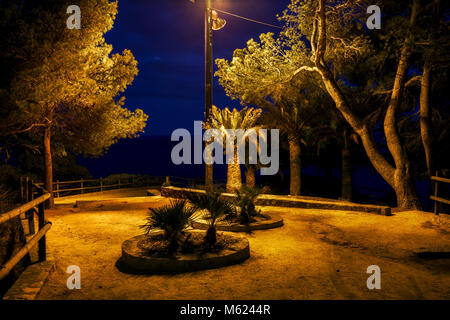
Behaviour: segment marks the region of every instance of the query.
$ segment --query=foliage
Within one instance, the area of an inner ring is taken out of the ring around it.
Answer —
[[[267,50],[261,50],[265,57],[278,56],[277,62],[282,67],[277,70],[288,70],[282,78],[294,81],[297,77],[315,79],[320,74],[320,80],[349,126],[358,134],[372,163],[385,180],[395,189],[399,206],[420,208],[413,186],[411,170],[406,148],[399,133],[397,120],[402,118],[408,121],[414,121],[411,113],[416,104],[405,96],[404,89],[414,81],[414,70],[425,62],[432,66],[436,61],[439,67],[448,63],[448,50],[437,48],[436,43],[449,43],[443,40],[448,30],[448,20],[443,12],[448,15],[448,6],[436,1],[426,4],[418,0],[408,1],[409,6],[397,1],[378,1],[372,2],[361,0],[330,1],[326,0],[292,0],[280,18],[285,24],[285,29]],[[264,65],[250,49],[247,54],[252,61],[247,61],[243,64],[236,63],[236,67],[222,62],[226,70],[233,75],[224,77],[226,84],[246,77],[241,76],[243,70],[257,64]],[[383,29],[374,31],[368,30],[364,24],[367,18],[367,7],[374,4],[380,5],[383,13]],[[372,137],[379,134],[380,129],[384,129],[384,136],[395,165],[385,158],[377,141]],[[441,58],[429,61],[433,51],[442,53]],[[247,98],[248,94],[240,92],[236,95]],[[403,176],[400,182],[394,176]],[[237,56],[237,62],[245,60]],[[384,125],[380,120],[384,114]],[[236,94],[235,87],[230,91]],[[418,65],[411,64],[418,61]],[[274,79],[269,75],[267,79]]]
[[[14,148],[14,153],[15,151],[17,159],[15,166],[21,173],[18,177],[21,175],[37,181],[41,181],[44,173],[44,164],[42,160],[42,153],[39,149],[37,150],[31,149],[19,142]],[[57,151],[53,158],[54,176],[57,180],[63,181],[78,180],[81,178],[86,179],[92,179],[92,176],[87,168],[77,164],[77,159],[75,155],[71,153],[65,154],[59,154]],[[24,137],[21,137],[22,142],[29,143],[29,141],[25,141]]]
[[[137,63],[131,51],[125,50],[121,53],[113,53],[112,45],[105,43],[104,34],[112,28],[117,12],[117,3],[106,0],[82,0],[77,3],[81,8],[83,24],[80,30],[69,30],[66,26],[66,8],[73,3],[65,0],[33,1],[20,0],[15,2],[7,1],[0,4],[2,19],[0,23],[0,32],[7,41],[0,42],[0,59],[5,70],[0,79],[0,136],[24,136],[29,143],[42,143],[42,139],[34,141],[33,137],[43,134],[43,128],[52,135],[51,149],[43,153],[46,157],[54,151],[55,155],[63,156],[71,152],[78,154],[98,156],[102,154],[119,139],[134,137],[144,130],[148,116],[138,109],[133,112],[124,107],[124,91],[133,81],[138,72]],[[47,181],[51,175],[52,168],[47,160],[46,171],[50,173],[46,175]]]
[[[191,220],[197,209],[187,206],[187,202],[185,200],[181,201],[175,201],[170,203],[170,205],[157,208],[150,208],[147,219],[147,223],[142,226],[141,227],[147,235],[155,228],[163,229],[165,237],[169,242],[169,253],[173,254],[178,250],[180,239],[190,220]]]
[[[221,130],[226,139],[223,139],[223,145],[225,149],[228,142],[229,144],[230,142],[226,140],[228,138],[224,129],[228,130],[229,129],[234,130],[243,129],[241,130],[255,129],[255,130],[259,129],[258,122],[262,114],[262,109],[256,108],[251,108],[245,107],[240,110],[235,109],[231,110],[227,108],[221,109],[213,105],[210,118],[209,123],[204,126],[207,128],[213,128]],[[240,143],[244,142],[235,140],[231,142],[235,147]],[[243,139],[247,139],[244,136]]]
[[[70,30],[65,27],[66,11],[69,1],[50,1],[46,4],[39,2],[35,3],[19,1],[16,5],[5,5],[4,11],[9,12],[2,27],[11,40],[3,45],[5,58],[17,59],[15,69],[5,81],[4,98],[16,105],[11,111],[10,123],[3,123],[6,133],[17,132],[51,124],[57,127],[68,126],[74,118],[65,116],[70,107],[83,107],[84,113],[113,102],[111,98],[124,91],[137,73],[137,63],[129,50],[125,50],[122,54],[111,54],[112,46],[104,42],[103,34],[112,28],[117,10],[117,3],[105,0],[95,1],[84,0],[79,3],[83,13],[83,27],[79,30]],[[18,119],[22,120],[22,124],[16,123]],[[14,30],[11,26],[18,26]]]
[[[231,202],[221,199],[220,198],[221,194],[217,192],[212,191],[202,194],[190,194],[186,197],[192,205],[195,210],[206,210],[207,214],[201,218],[203,218],[208,221],[209,226],[206,235],[205,240],[206,244],[212,247],[216,244],[217,239],[215,226],[217,221],[221,220],[228,216],[235,214],[234,207]]]
[[[297,66],[291,63],[292,57],[283,53],[284,45],[283,39],[279,38],[275,38],[273,33],[260,34],[260,42],[250,39],[247,43],[246,49],[235,49],[231,62],[224,59],[216,59],[218,70],[215,75],[219,78],[219,84],[224,88],[226,93],[230,98],[240,100],[242,105],[256,105],[264,108],[266,104],[271,104],[271,97],[282,91],[282,88],[288,85]]]
[[[367,19],[367,14],[366,10],[369,5],[379,5],[381,1],[353,0],[349,0],[339,1],[332,0],[326,1],[327,21],[325,28],[328,43],[325,54],[325,60],[334,62],[333,67],[337,70],[342,70],[347,64],[355,62],[362,57],[368,56],[372,49],[369,37],[364,31],[363,24]],[[319,1],[315,0],[291,0],[291,2],[281,16],[280,20],[284,22],[286,27],[282,34],[286,42],[286,46],[291,48],[290,56],[294,57],[292,61],[296,63],[299,67],[307,65],[313,66],[314,59],[310,56],[315,54],[317,47],[318,26],[317,11]]]
[[[262,110],[257,108],[251,108],[245,107],[240,110],[235,109],[231,110],[227,108],[221,109],[213,105],[211,116],[210,123],[206,125],[208,128],[225,129],[241,129],[245,130],[255,127],[260,116],[261,116]]]
[[[81,154],[85,156],[100,156],[104,154],[110,146],[125,138],[135,138],[139,136],[138,132],[142,132],[146,124],[148,117],[142,110],[138,109],[133,112],[123,107],[125,98],[123,97],[116,102],[111,99],[109,102],[95,106],[86,113],[86,107],[73,105],[70,109],[66,109],[63,115],[60,115],[65,119],[71,119],[71,123],[66,126],[66,122],[56,129],[61,141],[59,149],[67,149],[77,154]]]
[[[234,201],[235,205],[239,208],[238,213],[239,219],[241,224],[247,225],[253,221],[256,216],[260,215],[260,211],[256,209],[255,202],[257,197],[261,194],[261,190],[257,188],[251,188],[243,186],[241,190],[236,190],[236,200]]]
[[[302,53],[310,58],[310,64],[299,68],[298,72],[311,71],[318,72],[337,108],[348,123],[361,139],[367,155],[374,167],[396,192],[398,207],[420,210],[421,206],[414,187],[412,170],[407,150],[399,131],[399,118],[406,115],[408,103],[404,96],[405,89],[414,78],[408,79],[412,70],[412,56],[418,53],[417,49],[419,42],[427,32],[426,21],[436,20],[437,16],[426,17],[426,13],[438,9],[440,0],[423,7],[420,0],[409,1],[409,8],[394,1],[383,1],[384,16],[390,17],[389,21],[380,32],[372,32],[364,28],[363,24],[365,12],[368,2],[361,0],[327,1],[323,0],[293,0],[281,18],[287,23],[285,35],[291,38],[292,43],[299,42],[306,37],[311,45]],[[368,112],[364,118],[356,112],[353,101],[349,98],[343,87],[354,87],[356,92],[368,95]],[[382,154],[378,147],[372,131],[373,124],[378,123],[383,114],[384,137],[394,164]],[[385,102],[377,105],[373,103],[375,93],[384,96]],[[360,74],[359,79],[351,74]],[[355,83],[349,83],[352,79],[357,79]]]
[[[215,106],[213,106],[209,122],[204,126],[207,128],[214,128],[221,131],[223,136],[222,141],[224,148],[233,147],[234,157],[232,162],[228,163],[227,182],[227,191],[232,192],[237,189],[240,189],[242,185],[241,177],[240,162],[238,158],[238,145],[246,143],[245,148],[252,142],[245,133],[241,136],[242,141],[238,141],[239,135],[233,135],[233,142],[231,139],[226,130],[230,129],[235,130],[241,130],[245,131],[250,129],[255,130],[259,130],[258,122],[262,114],[262,110],[258,108],[251,108],[245,107],[241,110],[233,109],[232,112],[229,108],[220,109]],[[257,159],[249,159],[250,152],[245,152],[246,156],[245,163],[256,162]]]
[[[279,129],[282,135],[282,146],[288,147],[292,156],[290,160],[291,168],[290,172],[291,182],[290,193],[294,195],[300,194],[300,171],[301,144],[308,145],[315,142],[313,128],[319,126],[329,126],[328,118],[332,118],[336,113],[331,115],[333,102],[328,96],[317,75],[313,74],[296,73],[297,68],[301,65],[307,65],[311,62],[304,60],[308,57],[304,53],[306,47],[302,41],[296,47],[298,51],[291,50],[289,39],[285,36],[281,35],[276,38],[272,33],[260,35],[260,41],[248,40],[246,48],[235,50],[231,60],[220,59],[216,61],[218,68],[217,75],[220,83],[229,97],[239,100],[242,105],[256,105],[263,108],[264,112],[260,120],[261,125],[273,129]]]

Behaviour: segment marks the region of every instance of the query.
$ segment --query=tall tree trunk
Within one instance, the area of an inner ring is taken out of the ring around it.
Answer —
[[[301,194],[301,157],[300,159],[301,151],[300,143],[296,137],[289,137],[289,141],[290,163],[290,195],[296,196]]]
[[[409,66],[409,59],[411,54],[410,50],[412,38],[409,33],[405,40],[402,48],[391,97],[384,121],[384,129],[387,145],[395,163],[394,183],[396,187],[397,199],[398,206],[404,208],[421,209],[421,205],[415,190],[412,171],[405,147],[402,143],[398,130],[396,114],[400,104],[401,94],[403,91]],[[414,26],[419,6],[419,1],[415,0],[410,20],[410,27]]]
[[[214,189],[213,174],[213,164],[205,164],[205,187],[207,191],[211,191]],[[207,148],[208,144],[209,143],[205,143],[205,149]]]
[[[343,200],[352,201],[352,165],[351,156],[350,141],[348,131],[344,128],[343,137],[342,160],[342,165],[341,188],[341,197]]]
[[[53,189],[53,165],[52,161],[51,142],[51,125],[45,127],[44,132],[43,142],[44,148],[44,163],[45,181],[44,185],[46,190],[51,193],[51,197],[47,203],[47,207],[50,208],[54,206]]]
[[[406,38],[402,49],[391,98],[384,122],[385,135],[388,147],[395,162],[395,168],[382,156],[377,147],[371,131],[367,124],[352,111],[341,90],[337,84],[335,79],[324,60],[324,56],[326,49],[326,23],[325,0],[320,0],[318,11],[318,35],[316,52],[315,57],[315,66],[321,76],[327,90],[334,101],[337,108],[356,133],[360,136],[367,155],[374,167],[384,179],[394,190],[396,194],[398,206],[405,209],[421,209],[421,205],[414,186],[412,173],[406,151],[401,143],[397,128],[396,119],[396,113],[400,100],[400,94],[403,90],[407,73],[412,38],[410,33]],[[414,0],[413,11],[411,15],[410,22],[411,28],[415,23],[419,7],[419,0]]]
[[[423,73],[421,80],[420,105],[420,124],[421,136],[426,158],[427,169],[430,177],[434,175],[434,167],[433,148],[434,136],[432,126],[432,110],[430,102],[431,78],[431,69],[429,63],[425,63]]]
[[[207,191],[211,191],[214,189],[213,178],[213,165],[205,164],[205,187]]]
[[[254,188],[255,186],[255,170],[254,166],[250,165],[248,167],[247,165],[246,178],[246,186],[250,188]]]
[[[407,75],[408,71],[411,52],[412,40],[412,34],[408,33],[402,48],[393,88],[384,123],[384,131],[388,148],[394,160],[395,164],[394,183],[396,187],[397,200],[398,206],[402,208],[421,209],[421,205],[415,189],[412,170],[404,144],[402,144],[398,129],[396,117],[401,98],[401,94],[404,90]],[[414,0],[410,21],[411,29],[415,24],[419,9],[420,1]]]
[[[233,163],[229,164],[228,163],[227,176],[227,183],[226,188],[227,192],[232,193],[234,193],[236,189],[239,190],[242,188],[242,183],[241,170],[239,162],[238,161],[237,146],[235,143],[234,158]]]

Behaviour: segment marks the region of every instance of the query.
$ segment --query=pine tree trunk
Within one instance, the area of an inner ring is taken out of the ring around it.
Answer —
[[[403,45],[397,69],[391,96],[384,122],[384,131],[388,148],[395,162],[394,184],[394,188],[397,198],[397,204],[399,208],[421,210],[422,208],[415,189],[412,170],[407,153],[406,148],[402,142],[398,129],[396,117],[401,98],[401,93],[403,92],[408,72],[410,56],[411,56],[412,34],[408,33]],[[415,24],[420,4],[420,0],[414,0],[410,21],[411,29]]]
[[[300,143],[296,137],[290,137],[289,140],[290,164],[290,195],[296,196],[301,194],[301,160],[300,156],[301,154],[301,150]]]
[[[242,188],[242,183],[241,170],[239,162],[238,163],[237,145],[235,145],[234,155],[234,159],[232,164],[228,164],[227,175],[227,182],[226,189],[228,193],[234,193],[236,189],[239,190]]]
[[[396,194],[397,200],[397,205],[399,208],[415,210],[423,210],[415,188],[414,183],[411,172],[409,166],[404,168],[398,169],[395,170],[394,179],[394,189]]]
[[[341,199],[348,201],[352,201],[352,169],[351,154],[350,143],[348,134],[347,130],[344,130],[343,136],[342,161],[342,166],[341,189]]]
[[[246,186],[250,188],[254,188],[255,186],[255,170],[253,166],[251,165],[250,164],[247,168],[246,177]]]
[[[420,105],[420,124],[421,136],[426,158],[427,167],[429,176],[433,176],[434,172],[434,167],[433,146],[434,136],[432,126],[432,113],[430,101],[431,77],[431,71],[428,63],[426,63],[423,72],[421,80]]]
[[[43,140],[44,148],[44,163],[45,181],[44,186],[45,184],[45,189],[51,193],[52,197],[48,200],[47,205],[48,208],[52,208],[54,206],[53,189],[53,168],[51,148],[51,127],[49,126],[44,128],[44,142]]]

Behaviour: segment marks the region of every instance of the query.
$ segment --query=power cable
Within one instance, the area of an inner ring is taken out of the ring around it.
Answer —
[[[274,25],[260,21],[252,19],[235,14],[225,11],[213,8],[215,11],[225,14],[241,19],[256,23],[272,27],[274,28],[283,29],[282,27]]]

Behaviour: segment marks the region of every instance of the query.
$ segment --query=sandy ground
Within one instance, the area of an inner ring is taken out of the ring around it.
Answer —
[[[73,201],[59,200],[65,204],[47,214],[53,225],[47,237],[49,255],[56,260],[57,270],[52,274],[39,295],[38,299],[450,299],[450,259],[425,260],[416,257],[414,251],[450,251],[450,229],[448,224],[438,224],[430,213],[416,212],[400,212],[391,217],[387,217],[364,213],[271,207],[262,208],[266,212],[275,211],[284,218],[285,224],[282,228],[255,232],[248,235],[252,256],[242,264],[224,268],[174,275],[133,275],[121,273],[115,265],[121,254],[122,241],[142,233],[138,226],[143,224],[147,210],[142,207],[142,198],[127,198],[117,207],[69,208]],[[81,290],[68,290],[65,284],[69,275],[64,272],[69,265],[78,265],[81,269]],[[371,265],[378,265],[381,270],[381,290],[370,290],[366,288],[367,268]],[[144,195],[143,190],[130,190],[112,195],[83,196],[83,200],[111,199],[118,196],[140,197]],[[159,197],[148,197],[148,207],[156,207],[166,204],[169,200]]]

